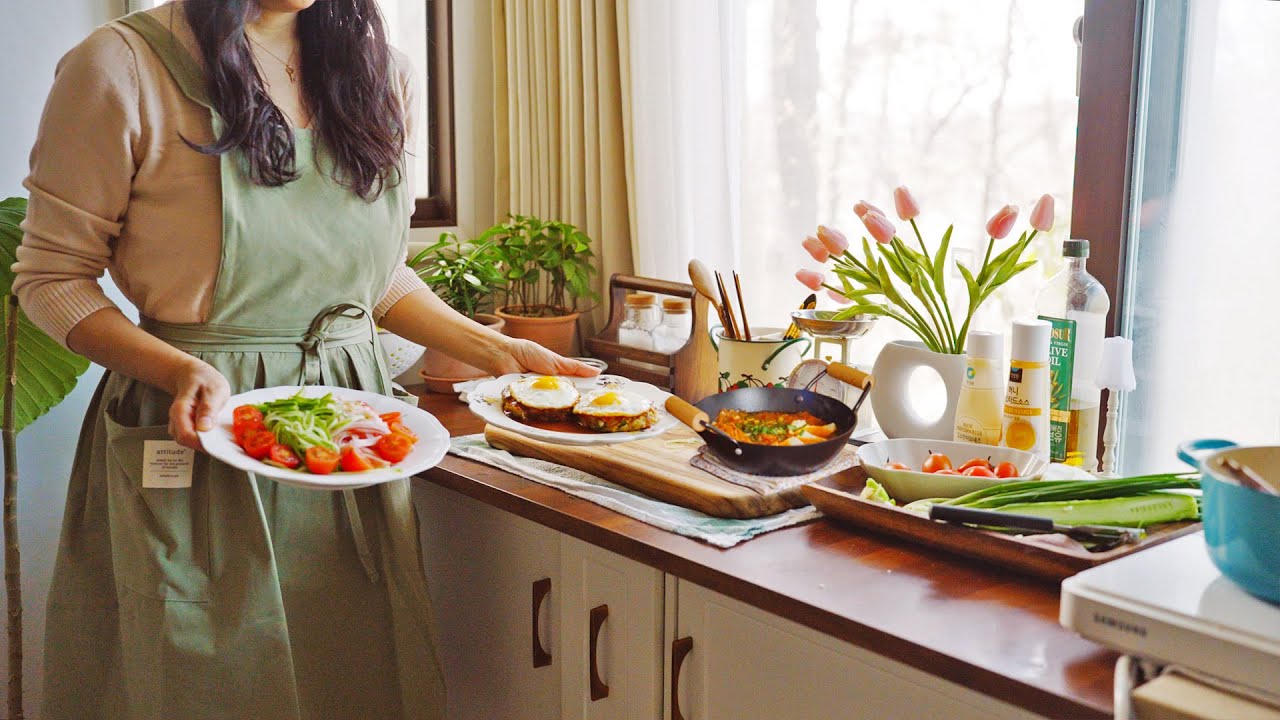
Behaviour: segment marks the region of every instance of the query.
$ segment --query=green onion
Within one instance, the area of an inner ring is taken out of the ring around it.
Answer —
[[[995,485],[963,496],[942,501],[944,504],[978,508],[1000,508],[1012,504],[1039,502],[1104,499],[1140,495],[1164,490],[1179,489],[1200,489],[1198,476],[1192,473],[1167,474],[1140,476],[1131,478],[1102,480],[1049,481],[1017,481]]]

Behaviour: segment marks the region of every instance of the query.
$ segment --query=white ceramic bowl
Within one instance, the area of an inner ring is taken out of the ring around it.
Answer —
[[[858,454],[859,460],[869,476],[884,486],[889,495],[901,504],[927,498],[958,496],[1008,481],[1004,479],[954,475],[937,475],[914,470],[896,470],[885,467],[887,463],[898,462],[913,468],[920,468],[931,453],[947,454],[957,467],[975,457],[988,458],[993,465],[1011,461],[1022,471],[1017,480],[1032,480],[1041,478],[1048,466],[1047,461],[1029,452],[1008,448],[960,442],[901,438],[872,442],[860,448]]]

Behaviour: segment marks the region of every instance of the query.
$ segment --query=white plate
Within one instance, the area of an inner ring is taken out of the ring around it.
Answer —
[[[284,386],[254,390],[231,397],[217,417],[211,430],[199,434],[205,450],[214,457],[236,468],[287,484],[311,489],[334,490],[359,488],[407,477],[437,465],[449,449],[449,433],[437,419],[429,413],[398,399],[371,392],[328,386]],[[336,472],[328,475],[318,475],[299,470],[283,469],[251,458],[236,444],[232,434],[234,408],[247,404],[259,404],[297,394],[301,388],[305,397],[320,397],[331,392],[337,399],[365,401],[379,414],[401,412],[401,422],[416,434],[419,440],[406,458],[394,466],[357,473]]]
[[[1013,480],[1040,480],[1048,466],[1047,461],[1028,452],[1009,448],[958,442],[901,438],[868,443],[859,449],[858,456],[868,475],[884,486],[889,495],[901,505],[921,499],[940,497],[951,498]],[[993,465],[1008,461],[1014,463],[1022,472],[1021,477],[1006,479],[932,474],[913,470],[897,470],[884,467],[888,462],[900,462],[912,468],[919,468],[932,452],[947,454],[957,467],[975,457],[988,458]]]
[[[678,426],[681,422],[664,410],[664,403],[671,394],[650,384],[631,380],[613,375],[602,375],[591,378],[561,377],[561,379],[571,382],[582,392],[603,387],[609,387],[632,392],[652,401],[657,414],[657,421],[647,430],[635,432],[599,433],[595,432],[572,433],[543,429],[527,425],[506,415],[501,408],[501,393],[511,383],[522,378],[539,376],[532,373],[506,375],[484,382],[467,394],[469,406],[472,412],[488,423],[541,441],[571,445],[606,445],[659,436]]]

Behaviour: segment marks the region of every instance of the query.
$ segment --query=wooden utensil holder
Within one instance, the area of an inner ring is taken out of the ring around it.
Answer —
[[[615,273],[609,281],[610,312],[608,324],[599,335],[586,341],[591,355],[607,362],[609,367],[607,372],[661,387],[693,403],[717,391],[716,376],[717,369],[716,354],[708,334],[709,303],[688,284]],[[692,315],[690,339],[678,350],[667,354],[618,342],[618,331],[625,317],[625,296],[632,291],[690,299]]]

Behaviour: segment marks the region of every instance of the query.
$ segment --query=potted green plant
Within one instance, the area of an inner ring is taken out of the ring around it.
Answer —
[[[573,352],[577,317],[581,314],[578,305],[582,299],[595,300],[600,296],[591,288],[591,276],[596,271],[589,261],[593,257],[590,238],[573,224],[559,221],[549,221],[526,215],[510,215],[507,220],[487,230],[477,241],[493,241],[501,257],[506,282],[504,303],[494,312],[506,322],[505,331],[509,336],[529,339],[565,356]]]
[[[23,718],[23,635],[20,548],[17,529],[17,434],[61,402],[74,388],[78,379],[89,367],[88,361],[64,348],[38,328],[22,313],[11,287],[15,277],[10,268],[16,260],[16,249],[23,239],[20,224],[26,213],[25,198],[10,198],[0,202],[0,293],[4,298],[6,383],[0,384],[3,407],[1,419],[4,466],[3,512],[5,580],[7,600],[8,680],[8,718]]]
[[[408,264],[437,295],[451,307],[469,318],[498,332],[502,332],[504,320],[496,315],[483,311],[492,309],[495,294],[506,285],[501,255],[493,240],[481,238],[472,243],[463,243],[454,233],[442,233],[438,241],[425,248],[409,260]],[[484,371],[450,357],[431,348],[426,348],[422,355],[422,374],[429,388],[443,392],[451,392],[453,383],[487,375]]]

